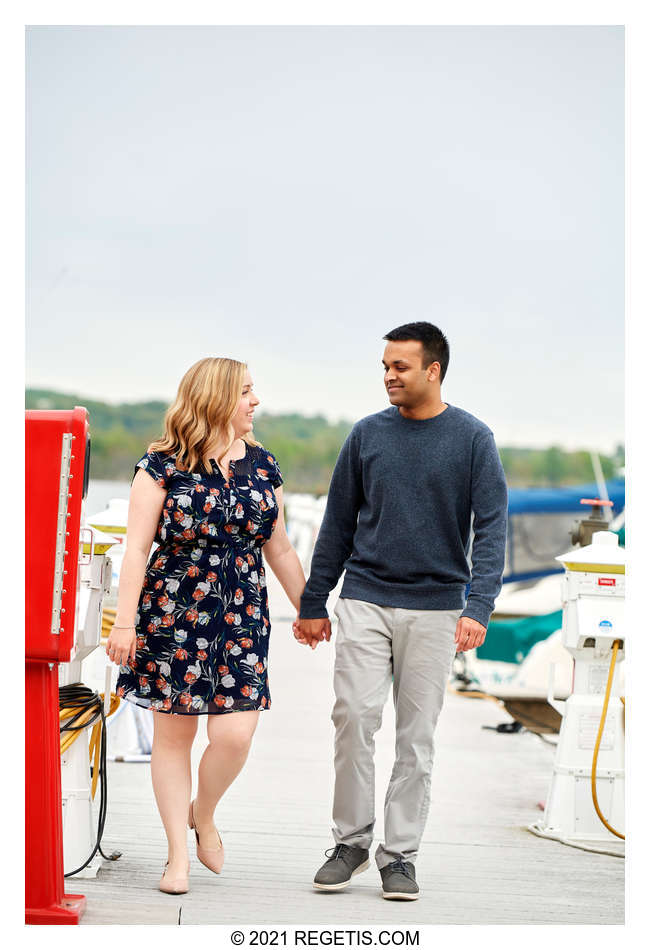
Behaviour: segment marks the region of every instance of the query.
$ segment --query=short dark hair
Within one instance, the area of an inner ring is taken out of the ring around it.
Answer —
[[[413,322],[397,327],[385,335],[383,339],[391,342],[413,340],[421,342],[423,351],[423,367],[427,367],[433,362],[440,362],[440,382],[444,380],[449,361],[449,346],[448,341],[443,332],[437,327],[427,322]]]

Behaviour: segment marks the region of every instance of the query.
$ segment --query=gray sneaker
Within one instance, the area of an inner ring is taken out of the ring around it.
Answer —
[[[417,900],[419,896],[419,888],[416,881],[414,864],[398,859],[380,869],[382,884],[383,897],[387,899],[408,900]]]
[[[350,882],[353,876],[369,868],[369,850],[339,844],[330,849],[333,853],[325,852],[329,859],[319,868],[314,878],[313,885],[315,889],[327,891],[338,891],[344,889]]]

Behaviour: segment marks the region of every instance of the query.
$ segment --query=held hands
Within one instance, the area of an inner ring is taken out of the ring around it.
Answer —
[[[485,639],[486,632],[486,628],[478,622],[468,617],[460,617],[457,623],[455,636],[456,650],[457,653],[467,651],[473,649],[482,645]]]
[[[110,659],[119,666],[125,665],[130,657],[135,660],[136,652],[136,632],[134,626],[113,626],[110,631],[106,646],[106,653]]]
[[[329,642],[331,635],[331,624],[329,618],[307,619],[297,617],[292,626],[294,636],[299,643],[310,646],[312,650],[316,648],[317,644],[324,639]]]
[[[331,624],[328,618],[306,619],[297,617],[292,626],[294,636],[299,643],[315,649],[319,641],[324,640],[329,641],[331,637]],[[464,652],[481,646],[485,640],[486,629],[483,625],[469,617],[460,617],[456,627],[455,640],[457,652]]]

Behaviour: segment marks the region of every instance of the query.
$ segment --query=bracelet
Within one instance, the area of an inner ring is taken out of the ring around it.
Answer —
[[[113,624],[112,629],[136,629],[135,625],[122,626]]]

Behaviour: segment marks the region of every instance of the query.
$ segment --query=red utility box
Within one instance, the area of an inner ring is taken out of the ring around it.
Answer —
[[[75,641],[82,504],[87,491],[90,449],[87,409],[78,406],[71,410],[26,411],[26,625],[25,638],[26,754],[25,758],[26,804],[26,924],[77,924],[85,906],[85,896],[64,894],[58,687],[58,663],[71,660]]]

